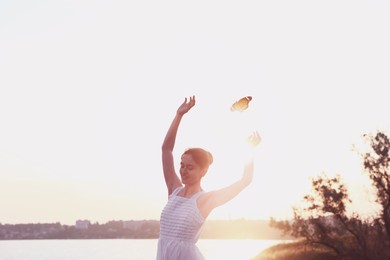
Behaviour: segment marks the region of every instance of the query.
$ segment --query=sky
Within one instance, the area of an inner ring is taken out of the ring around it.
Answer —
[[[167,199],[161,164],[161,143],[178,107],[189,96],[196,95],[196,106],[182,119],[174,152],[177,166],[181,154],[187,147],[202,147],[212,152],[215,160],[201,184],[206,191],[221,188],[240,178],[248,155],[244,141],[251,132],[257,129],[263,139],[255,154],[255,176],[250,186],[230,202],[214,210],[209,219],[262,219],[291,217],[292,206],[300,204],[304,195],[310,193],[310,178],[324,173],[330,176],[339,174],[346,183],[354,203],[353,210],[369,215],[375,208],[368,178],[362,171],[362,160],[352,147],[368,149],[363,140],[363,134],[389,131],[390,43],[390,3],[386,1],[121,1],[64,0],[50,1],[2,0],[0,7],[0,223],[51,223],[74,224],[79,218],[102,223],[112,220],[158,219]],[[229,111],[231,104],[248,94],[253,97],[248,109],[242,113]]]

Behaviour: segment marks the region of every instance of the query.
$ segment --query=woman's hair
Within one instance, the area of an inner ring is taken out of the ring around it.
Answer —
[[[187,148],[189,149],[185,150],[183,154],[191,155],[196,164],[198,164],[202,170],[206,169],[211,165],[213,161],[213,157],[211,153],[201,148]]]

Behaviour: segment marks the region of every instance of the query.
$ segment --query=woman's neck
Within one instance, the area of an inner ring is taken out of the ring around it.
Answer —
[[[203,190],[200,185],[185,185],[183,189],[180,193],[179,195],[186,198],[190,198],[191,197],[195,194]]]

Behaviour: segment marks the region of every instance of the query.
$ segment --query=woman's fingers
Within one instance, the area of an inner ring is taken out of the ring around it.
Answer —
[[[258,131],[253,132],[247,139],[247,142],[253,147],[257,146],[260,143],[261,139],[260,135]]]

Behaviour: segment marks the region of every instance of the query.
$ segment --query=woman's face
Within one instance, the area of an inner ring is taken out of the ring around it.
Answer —
[[[204,173],[199,166],[199,165],[196,164],[191,155],[187,154],[183,154],[181,158],[180,168],[180,172],[181,178],[183,184],[193,184],[200,183],[201,178],[203,177]]]

